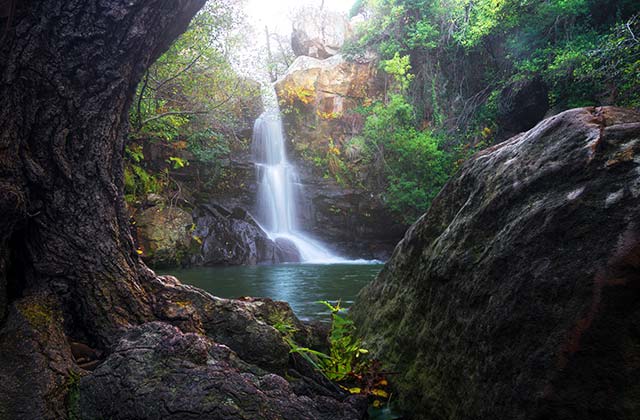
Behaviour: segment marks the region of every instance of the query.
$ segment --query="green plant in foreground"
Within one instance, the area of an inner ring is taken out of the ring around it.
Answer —
[[[339,301],[335,306],[327,301],[316,302],[325,305],[331,312],[331,329],[328,337],[329,343],[329,353],[298,346],[293,337],[297,330],[290,320],[280,316],[274,316],[271,320],[271,325],[282,334],[285,341],[291,348],[290,353],[298,354],[329,379],[339,384],[341,388],[353,394],[360,394],[368,396],[371,404],[368,411],[369,417],[378,420],[390,420],[399,419],[403,417],[392,402],[390,393],[386,389],[388,383],[379,361],[370,359],[367,350],[363,348],[361,339],[356,336],[356,328],[352,320],[348,319]]]

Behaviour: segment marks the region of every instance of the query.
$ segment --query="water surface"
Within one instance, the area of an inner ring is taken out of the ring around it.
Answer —
[[[372,280],[382,268],[382,264],[283,264],[281,265],[229,267],[204,267],[185,269],[164,270],[162,274],[170,274],[176,276],[184,283],[198,287],[216,296],[227,298],[236,298],[246,296],[265,297],[288,302],[300,319],[326,319],[328,314],[325,306],[315,303],[320,300],[336,301],[340,299],[344,306],[349,306],[362,287]]]

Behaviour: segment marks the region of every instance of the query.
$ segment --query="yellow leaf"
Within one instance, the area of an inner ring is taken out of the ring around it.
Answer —
[[[383,398],[388,398],[389,394],[385,391],[380,389],[374,389],[370,392],[374,395]]]
[[[138,255],[142,255],[143,253],[144,252],[140,249],[137,249],[136,251]]]
[[[377,400],[376,399],[373,403],[373,407],[375,408],[379,408],[382,404],[381,401]]]
[[[348,391],[352,394],[357,394],[361,393],[361,388],[357,387],[352,387],[354,388],[349,388]]]
[[[388,381],[385,379],[383,379],[378,382],[379,387],[380,386],[384,386],[388,385]]]

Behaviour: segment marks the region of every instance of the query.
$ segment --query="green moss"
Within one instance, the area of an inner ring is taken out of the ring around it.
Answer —
[[[21,315],[27,320],[32,327],[37,328],[45,328],[53,322],[53,312],[51,308],[42,302],[34,301],[29,301],[27,302],[19,302],[16,306]]]
[[[79,403],[80,401],[80,383],[81,375],[74,371],[69,371],[69,375],[67,379],[67,395],[66,399],[67,411],[67,415],[69,420],[77,420],[81,418],[80,415]]]

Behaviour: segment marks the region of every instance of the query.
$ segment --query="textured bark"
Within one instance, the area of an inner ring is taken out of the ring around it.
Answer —
[[[74,330],[81,332],[98,345],[108,345],[118,336],[122,327],[151,318],[150,304],[141,284],[153,275],[139,261],[132,242],[123,200],[123,152],[131,97],[142,73],[186,26],[205,0],[60,1],[20,1],[9,35],[0,49],[0,128],[0,207],[2,211],[0,260],[11,251],[0,278],[8,274],[9,291],[16,297],[35,289],[50,288],[60,297],[66,312],[73,313]]]
[[[31,1],[18,1],[11,27],[0,46],[0,380],[0,418],[64,418],[70,368],[77,369],[70,353],[67,335],[79,337],[95,346],[108,348],[126,327],[153,318],[153,298],[145,290],[146,285],[155,281],[153,273],[141,264],[133,246],[123,199],[123,155],[130,101],[141,74],[185,28],[205,0],[64,0]]]

